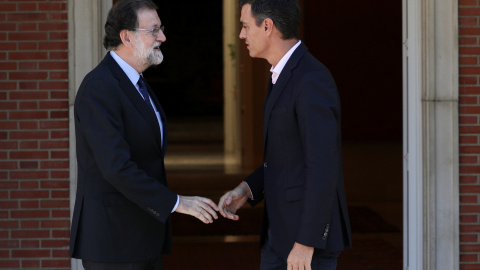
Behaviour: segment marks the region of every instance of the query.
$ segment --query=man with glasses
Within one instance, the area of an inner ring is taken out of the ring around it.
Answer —
[[[336,270],[338,256],[341,251],[351,246],[351,236],[343,181],[340,126],[340,102],[335,83],[328,69],[310,54],[306,46],[299,39],[298,31],[301,13],[297,0],[240,0],[241,13],[240,20],[241,26],[240,39],[244,40],[251,57],[266,59],[272,66],[271,70],[272,74],[268,88],[263,117],[264,164],[251,174],[234,189],[223,196],[219,203],[220,212],[224,217],[234,220],[240,218],[234,213],[248,200],[252,206],[265,201],[261,235],[261,270]]]
[[[109,269],[162,269],[162,253],[168,253],[171,248],[171,234],[170,216],[173,211],[191,215],[206,223],[211,223],[217,216],[218,207],[208,198],[179,196],[167,188],[164,160],[167,141],[167,121],[159,102],[142,77],[142,72],[151,66],[161,64],[163,57],[160,46],[166,39],[163,25],[156,11],[157,7],[151,0],[124,0],[118,2],[109,12],[105,28],[104,46],[109,51],[101,63],[85,77],[76,96],[74,114],[78,168],[78,183],[71,230],[70,256],[81,259],[86,270]]]

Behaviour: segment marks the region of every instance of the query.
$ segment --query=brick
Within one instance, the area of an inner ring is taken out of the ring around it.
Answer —
[[[68,179],[70,174],[69,175],[69,171],[56,171],[56,170],[51,172],[51,179],[55,180],[56,179]]]
[[[69,198],[70,193],[69,192],[68,190],[62,191],[64,190],[60,191],[54,190],[55,191],[51,191],[51,198]]]
[[[62,250],[52,250],[52,257],[55,258],[68,258],[69,256],[69,250],[64,249]]]
[[[65,22],[47,22],[43,23],[39,23],[39,30],[42,31],[67,31],[68,29],[68,24]]]
[[[34,121],[21,121],[20,123],[19,121],[20,129],[24,131],[29,130],[34,130],[38,129],[38,122]]]
[[[38,189],[39,185],[39,181],[35,181],[37,180],[33,181],[21,181],[20,184],[20,189],[24,190],[27,189]],[[31,208],[31,206],[27,206],[22,204],[22,208]],[[22,201],[22,203],[27,202],[29,201]],[[34,207],[38,207],[38,203],[37,205]]]
[[[67,151],[52,151],[51,154],[51,158],[54,159],[68,159],[69,157],[69,152]]]
[[[460,57],[459,62],[460,65],[476,65],[478,64],[478,60],[477,57],[469,56],[465,57]]]
[[[460,213],[479,213],[480,211],[480,206],[478,205],[461,205],[460,208]],[[473,227],[468,227],[468,230],[461,230],[461,231],[465,231],[472,232],[471,229],[473,229]],[[465,227],[463,228],[465,229]]]
[[[17,179],[21,180],[23,179],[27,180],[32,179],[48,179],[48,171],[11,171],[10,174],[10,179]]]
[[[26,23],[18,23],[18,32],[31,32],[38,31],[38,23],[34,23],[28,22]]]
[[[460,7],[459,10],[459,16],[479,16],[480,14],[480,8],[467,7],[469,8]]]
[[[0,82],[0,90],[16,90],[17,88],[17,83],[15,82]]]
[[[70,230],[68,229],[64,230],[53,230],[52,233],[52,237],[57,238],[69,238],[70,236]],[[69,228],[68,226],[67,228]]]
[[[48,78],[48,72],[10,72],[10,79],[13,80],[44,80]]]
[[[51,99],[67,99],[69,98],[69,94],[68,91],[50,91],[51,97]]]
[[[0,141],[0,149],[6,150],[13,149],[18,149],[18,142],[14,141]],[[0,122],[0,125],[3,125],[3,122]]]
[[[51,13],[47,14],[49,15],[49,20],[53,21],[54,20],[68,20],[68,14],[66,13]]]
[[[40,62],[39,64],[39,68],[43,70],[47,70],[45,69],[52,70],[56,69],[59,70],[68,70],[68,62],[66,61],[51,61],[49,62]],[[50,48],[53,48],[51,45]]]
[[[68,118],[69,114],[70,113],[66,110],[62,111],[50,111],[50,119],[61,119]],[[52,138],[56,138],[54,137],[52,136]]]
[[[34,81],[30,81],[24,82],[26,81],[22,81],[20,82],[19,83],[19,89],[22,90],[34,90],[38,89],[38,82]]]
[[[13,62],[0,62],[0,70],[16,70],[17,68],[17,63]]]
[[[66,267],[70,267],[70,260],[68,259],[64,259],[62,260],[58,259],[56,260],[42,260],[42,267],[45,268],[55,268]]]
[[[42,240],[41,243],[41,247],[44,248],[61,248],[68,247],[69,245],[69,241],[67,240]]]
[[[39,10],[37,8],[37,3],[19,3],[18,6],[18,11],[35,11]]]
[[[27,21],[31,22],[36,21],[43,21],[47,20],[47,14],[45,13],[12,13],[7,15],[7,21]]]
[[[9,60],[43,60],[48,59],[48,53],[46,52],[42,52],[36,51],[38,52],[8,52]]]
[[[0,249],[9,249],[16,248],[20,247],[19,241],[17,240],[0,240]]]
[[[40,165],[42,169],[55,169],[62,168],[64,169],[69,168],[69,161],[42,161]]]
[[[18,122],[6,121],[0,121],[0,130],[13,130],[18,129]],[[6,141],[2,143],[8,143]],[[4,149],[6,148],[1,148]]]
[[[39,103],[36,101],[26,101],[24,102],[19,102],[20,110],[37,110],[39,107]]]
[[[5,170],[13,170],[18,169],[18,162],[14,161],[0,161],[0,169]]]
[[[48,139],[48,132],[44,131],[38,131],[34,132],[26,131],[14,131],[16,132],[11,132],[10,135],[11,139]],[[24,114],[22,115],[17,115],[20,117],[11,119],[18,119],[20,120],[23,119],[33,119],[33,117],[26,117],[30,114]],[[47,112],[37,112],[35,116],[39,119]],[[26,118],[22,118],[22,116],[24,117]]]
[[[64,71],[66,72],[61,72],[51,71],[50,74],[50,78],[53,80],[64,79],[68,79],[68,72]]]
[[[19,202],[17,201],[0,201],[0,209],[18,209],[19,207]]]
[[[20,261],[18,260],[14,260],[8,259],[10,260],[0,260],[0,268],[11,269],[16,269],[20,267]]]
[[[35,41],[48,40],[48,34],[45,32],[13,32],[8,34],[8,40],[11,41]]]
[[[47,119],[48,117],[48,112],[44,111],[18,111],[16,112],[11,112],[10,115],[10,119],[13,120],[17,120],[36,119]]]
[[[70,211],[68,210],[52,210],[52,218],[69,218],[70,216]],[[66,198],[68,197],[63,197]]]
[[[67,110],[68,108],[68,101],[40,101],[39,106],[39,108],[43,110],[54,109],[63,109]]]
[[[19,185],[17,181],[0,181],[0,190],[14,189],[18,189],[18,187]]]
[[[38,144],[38,142],[36,141],[24,141],[20,142],[20,149],[25,150],[39,149]]]
[[[65,89],[65,90],[68,89],[68,83],[66,80],[65,82],[61,81],[56,82],[52,81],[48,82],[40,82],[39,84],[39,88],[43,90],[44,89],[54,90]]]
[[[38,240],[22,240],[21,243],[21,247],[24,249],[30,249],[39,248],[40,246],[40,241]]]
[[[40,124],[40,128],[43,129],[68,129],[69,125],[68,121],[63,121],[57,120],[55,121],[41,121]],[[54,142],[57,144],[58,144],[58,142]]]
[[[50,216],[50,212],[47,210],[12,210],[11,213],[11,217],[14,218],[22,219],[23,218],[29,219],[36,218],[49,218]]]
[[[14,199],[34,199],[49,198],[49,191],[45,190],[29,191],[23,190],[21,191],[11,191],[11,198]]]
[[[22,62],[18,63],[19,67],[20,70],[38,70],[38,62]]]
[[[29,200],[25,201],[22,201],[21,203],[21,207],[23,210],[28,209],[38,209],[39,207],[39,201],[37,200]]]
[[[13,3],[0,3],[0,10],[3,12],[9,12],[16,11],[16,5]]]
[[[68,52],[59,52],[53,51],[55,52],[49,52],[49,59],[52,60],[60,60],[58,59],[63,60],[68,59]]]
[[[69,200],[42,200],[41,203],[41,208],[69,208]],[[53,223],[47,223],[49,224],[53,224],[58,223],[65,224],[65,221],[50,221]],[[63,225],[62,226],[63,228]]]
[[[480,264],[461,264],[460,270],[476,270],[480,269]]]
[[[50,236],[50,231],[48,230],[12,230],[11,233],[12,237],[10,238],[14,239],[31,238],[49,238]]]
[[[48,250],[12,250],[12,258],[33,258],[50,257],[50,251]]]
[[[479,154],[480,152],[480,146],[464,146],[462,147],[461,145],[460,150],[460,152],[463,153],[474,153]]]
[[[49,97],[48,92],[44,91],[17,91],[9,93],[10,96],[10,100],[31,100],[48,99]]]
[[[69,188],[70,186],[70,182],[68,181],[42,181],[41,184],[41,188],[46,189],[50,189],[65,188]]]
[[[53,41],[58,40],[68,40],[68,32],[60,32],[54,31],[56,32],[50,32],[49,35],[49,40]]]
[[[34,42],[23,42],[19,43],[18,47],[20,51],[27,51],[38,50],[38,43]]]
[[[64,139],[69,138],[69,132],[67,130],[61,131],[63,130],[53,130],[55,131],[51,131],[51,138],[54,139]]]
[[[19,222],[16,220],[0,220],[0,228],[4,229],[2,230],[11,229],[18,229],[19,227]],[[0,241],[0,248],[2,248],[2,241]],[[7,244],[5,243],[3,243],[3,244]]]
[[[478,137],[476,136],[466,136],[462,135],[461,137],[460,135],[460,143],[463,144],[474,144],[478,143]]]
[[[40,221],[38,220],[22,220],[21,223],[21,228],[24,229],[39,229],[40,227]],[[22,240],[22,247],[25,248],[25,247]],[[39,247],[39,244],[38,246],[35,247]]]
[[[42,11],[66,11],[66,3],[39,3],[38,6],[39,10]]]
[[[39,167],[38,161],[21,161],[20,164],[20,168],[23,169],[38,169]]]
[[[40,144],[40,148],[43,149],[68,149],[69,147],[69,141],[42,141]],[[69,127],[64,127],[67,128]]]
[[[25,260],[24,258],[21,262],[22,264],[22,268],[39,269],[40,269],[41,265],[41,261],[39,260]]]
[[[8,22],[2,22],[4,23],[0,23],[0,31],[17,31],[17,24]],[[1,44],[0,46],[1,48]]]

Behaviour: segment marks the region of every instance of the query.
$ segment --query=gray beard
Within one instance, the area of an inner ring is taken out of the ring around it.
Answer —
[[[164,57],[163,56],[162,52],[160,50],[156,51],[153,48],[159,45],[157,41],[151,48],[145,48],[145,44],[142,41],[138,40],[135,42],[134,58],[140,66],[143,66],[147,68],[154,65],[158,65],[162,62]]]

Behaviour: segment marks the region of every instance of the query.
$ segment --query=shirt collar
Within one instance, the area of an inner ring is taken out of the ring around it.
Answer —
[[[273,65],[270,70],[272,73],[272,83],[275,84],[278,78],[289,59],[295,50],[301,43],[301,41],[298,41],[281,59],[275,67]]]
[[[113,51],[109,51],[111,55],[125,73],[130,80],[135,87],[140,77],[140,74],[131,66],[126,62],[117,54]]]

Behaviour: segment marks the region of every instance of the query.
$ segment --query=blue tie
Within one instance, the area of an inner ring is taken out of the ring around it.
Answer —
[[[154,111],[154,110],[151,104],[149,95],[147,90],[147,86],[145,81],[143,78],[143,76],[140,76],[140,77],[137,83],[138,83],[140,92],[143,97],[143,98],[150,108]]]

